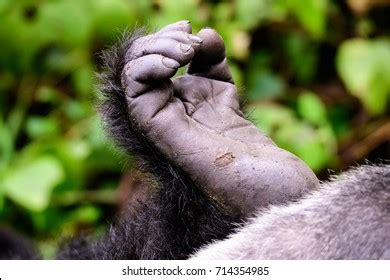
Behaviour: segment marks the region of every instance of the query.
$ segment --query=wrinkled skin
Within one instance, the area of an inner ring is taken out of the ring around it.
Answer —
[[[251,213],[257,208],[272,204],[284,203],[302,195],[317,185],[318,181],[312,171],[298,158],[286,151],[279,148],[246,119],[240,110],[238,96],[227,62],[223,40],[214,30],[207,28],[200,31],[196,36],[191,34],[191,27],[188,21],[182,21],[167,26],[156,33],[139,38],[133,43],[126,55],[127,61],[122,74],[122,84],[125,89],[130,117],[145,137],[151,141],[160,152],[190,176],[192,180],[207,192],[243,215]],[[172,80],[178,68],[189,64],[187,74]]]

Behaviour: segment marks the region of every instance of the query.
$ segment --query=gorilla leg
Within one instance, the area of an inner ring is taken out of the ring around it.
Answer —
[[[183,45],[191,30],[189,25],[178,24],[165,28],[158,33],[139,38],[128,49],[122,78],[129,114],[132,121],[154,147],[174,165],[182,170],[199,186],[205,191],[244,216],[253,212],[255,208],[277,203],[283,203],[299,196],[316,186],[318,182],[312,171],[301,161],[291,154],[279,148],[250,122],[244,118],[239,106],[237,91],[232,82],[221,37],[213,29],[204,29],[197,34],[204,42],[189,44],[189,40]],[[188,74],[174,80],[170,80],[178,67],[191,62]]]
[[[128,51],[137,39],[145,38],[138,32],[123,40],[119,45],[103,53],[103,57],[105,69],[100,76],[102,94],[100,108],[106,130],[120,148],[133,156],[139,167],[150,179],[151,190],[152,196],[150,200],[140,204],[131,213],[127,213],[110,227],[109,231],[101,240],[93,241],[86,238],[78,238],[67,243],[59,250],[58,258],[63,259],[185,259],[197,248],[204,244],[224,237],[235,227],[234,222],[238,222],[239,218],[235,217],[221,204],[201,191],[185,173],[170,161],[155,147],[138,127],[129,114],[126,93],[121,81],[121,74],[129,55]],[[164,37],[168,34],[187,40],[188,33],[179,30],[189,30],[188,21],[165,27],[166,34],[162,34],[162,41],[173,41]],[[151,105],[145,103],[146,108]]]
[[[251,214],[256,208],[289,201],[297,198],[317,185],[318,181],[312,171],[301,161],[289,153],[280,149],[268,138],[258,131],[256,127],[244,118],[238,104],[238,95],[233,83],[227,63],[222,38],[212,29],[202,30],[197,36],[191,35],[191,27],[188,22],[184,21],[167,26],[157,33],[145,36],[135,34],[118,47],[104,54],[105,70],[100,76],[102,83],[101,109],[105,125],[111,136],[121,148],[134,156],[140,167],[154,178],[154,197],[126,219],[113,226],[104,238],[96,243],[86,242],[82,240],[62,251],[60,258],[146,259],[185,258],[197,248],[216,239],[222,239],[235,227],[234,223]],[[172,81],[172,77],[179,67],[191,63],[187,74]]]

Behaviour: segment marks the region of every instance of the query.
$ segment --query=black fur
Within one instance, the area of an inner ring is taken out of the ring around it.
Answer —
[[[4,260],[8,260],[12,259],[17,260],[36,259],[40,258],[37,252],[28,239],[12,230],[8,228],[4,227],[0,227],[0,259]]]

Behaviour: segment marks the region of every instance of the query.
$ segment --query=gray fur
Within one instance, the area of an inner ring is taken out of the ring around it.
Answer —
[[[265,211],[261,211],[246,224],[228,238],[205,247],[194,255],[192,259],[390,259],[390,164],[380,166],[363,166],[345,173],[329,182],[324,184],[316,191],[308,195],[300,201],[284,206],[275,206]]]

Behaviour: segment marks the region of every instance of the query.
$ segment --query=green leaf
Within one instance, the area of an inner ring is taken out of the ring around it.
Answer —
[[[53,105],[57,105],[60,103],[61,99],[61,92],[56,89],[56,88],[44,85],[39,88],[36,93],[36,97],[37,101],[44,103],[52,103]]]
[[[91,114],[90,109],[90,104],[81,102],[77,100],[72,100],[63,104],[63,108],[64,112],[68,118],[74,122],[81,120],[85,118],[90,114]]]
[[[250,114],[250,118],[253,119],[256,124],[266,135],[270,136],[283,125],[292,125],[295,121],[295,117],[293,111],[285,107],[279,106],[272,104],[261,104],[263,105],[258,105],[254,107],[249,110]]]
[[[51,118],[45,117],[44,117],[33,116],[29,118],[28,119],[26,123],[26,131],[29,137],[34,139],[41,138],[45,138],[58,136],[60,131],[59,126],[56,120]]]
[[[101,216],[101,212],[99,208],[89,205],[85,206],[80,207],[73,212],[70,218],[73,223],[78,223],[91,224],[97,221]]]
[[[95,77],[94,70],[92,65],[88,63],[87,63],[72,73],[72,82],[75,89],[78,95],[81,97],[91,98],[93,94],[94,90]]]
[[[275,132],[275,140],[281,147],[286,149],[295,154],[309,165],[313,170],[318,171],[327,166],[336,153],[335,144],[332,132],[329,130],[317,129],[303,122],[295,122],[294,125],[286,126],[281,126],[279,130]]]
[[[286,7],[281,1],[273,0],[236,0],[234,8],[236,12],[237,21],[241,28],[245,30],[249,30],[254,28],[266,20],[271,21],[280,21],[284,19],[286,14]]]
[[[328,8],[328,0],[304,0],[306,1],[298,0],[281,0],[284,1],[286,6],[291,10],[298,20],[303,26],[313,37],[318,39],[322,38],[325,34],[326,28],[326,23]]]
[[[10,0],[0,0],[0,14],[4,12],[9,6],[11,2]]]
[[[229,63],[229,67],[234,80],[235,84],[238,88],[242,88],[244,84],[244,79],[242,70],[241,70],[237,64],[233,63]]]
[[[92,5],[90,1],[84,1],[69,0],[65,1],[48,1],[40,7],[39,18],[36,28],[42,32],[39,35],[47,38],[52,41],[58,42],[67,47],[87,47],[92,35],[93,22]]]
[[[72,158],[79,160],[83,160],[91,153],[91,149],[90,145],[91,144],[86,141],[79,139],[74,139],[64,142],[67,146],[66,152],[67,151]]]
[[[383,39],[372,40],[358,39],[353,39],[347,41],[342,44],[338,51],[337,58],[337,69],[341,78],[350,92],[358,98],[359,98],[368,111],[374,114],[380,114],[386,112],[386,107],[390,97],[390,41]]]
[[[8,11],[0,16],[0,40],[1,44],[0,61],[0,66],[13,72],[19,73],[27,70],[31,70],[30,67],[33,57],[39,46],[39,40],[32,29],[30,24],[26,23],[22,16],[23,12],[21,5],[18,1],[12,1],[15,2],[8,6]]]
[[[314,124],[322,125],[327,123],[327,116],[326,109],[320,98],[313,93],[308,91],[305,91],[298,97],[297,102],[297,109],[299,114],[306,120]]]
[[[48,207],[52,191],[64,178],[64,172],[60,163],[56,158],[49,156],[40,156],[40,157],[33,159],[25,164],[16,166],[7,172],[2,183],[4,192],[6,196],[24,207],[33,211],[42,211]]]
[[[10,161],[12,157],[12,155],[14,151],[13,139],[12,134],[9,128],[5,126],[5,125],[4,121],[0,118],[0,174]]]
[[[0,213],[4,208],[4,196],[1,192],[1,188],[0,190]]]
[[[250,100],[260,100],[265,98],[269,99],[270,98],[274,98],[279,97],[283,94],[285,89],[285,85],[284,81],[280,77],[273,73],[267,70],[257,69],[249,73],[248,90],[248,96]]]
[[[265,0],[240,0],[236,2],[237,18],[241,26],[246,30],[250,29],[256,26],[261,20],[266,18],[266,17],[270,12],[270,5],[269,1]]]
[[[286,67],[290,68],[294,75],[298,83],[302,83],[306,84],[311,83],[316,74],[318,55],[318,49],[316,44],[313,44],[313,41],[304,34],[296,32],[291,33],[286,35],[285,39],[283,41],[286,54],[288,59],[286,62]]]
[[[124,29],[134,25],[136,19],[139,20],[140,16],[136,1],[120,0],[93,0],[95,17],[94,29],[98,36],[99,37],[107,41],[115,39],[118,35],[120,31]]]

